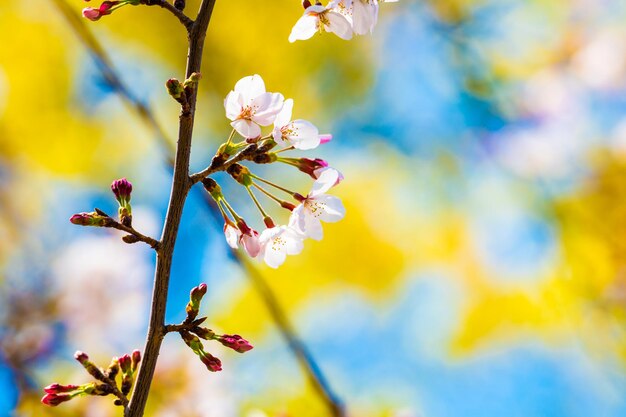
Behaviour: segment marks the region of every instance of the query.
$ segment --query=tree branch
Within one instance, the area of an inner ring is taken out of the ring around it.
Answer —
[[[177,145],[172,186],[169,204],[161,240],[161,249],[158,253],[154,281],[150,318],[144,351],[144,356],[139,369],[135,387],[128,407],[125,412],[126,417],[142,417],[145,408],[161,345],[165,332],[165,315],[172,259],[176,239],[186,197],[192,184],[189,175],[189,165],[194,118],[196,106],[197,88],[188,96],[189,112],[180,115],[179,128],[179,136]],[[186,74],[187,79],[193,72],[200,72],[204,42],[214,6],[216,0],[202,0],[197,18],[189,31],[189,45]]]
[[[179,10],[166,0],[148,0],[147,5],[150,6],[159,6],[165,9],[171,13],[186,27],[189,32],[195,22],[187,16],[180,10]]]

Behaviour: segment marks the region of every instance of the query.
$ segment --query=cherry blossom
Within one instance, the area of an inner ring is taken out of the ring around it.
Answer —
[[[328,222],[336,222],[342,219],[345,215],[345,209],[340,199],[334,196],[324,194],[340,181],[342,177],[339,171],[328,167],[321,171],[319,177],[314,183],[310,192],[292,212],[289,223],[292,228],[305,237],[309,237],[315,240],[321,240],[323,236],[321,221]]]
[[[261,250],[259,256],[263,259],[266,264],[272,268],[277,268],[284,263],[287,255],[297,255],[303,250],[303,236],[291,227],[282,225],[264,230],[261,234],[259,239],[261,246]]]
[[[345,40],[350,40],[354,34],[350,23],[347,18],[335,9],[336,2],[332,1],[325,7],[318,4],[310,6],[306,8],[303,15],[296,23],[292,29],[289,38],[289,42],[293,43],[297,40],[305,40],[310,38],[317,32],[325,31],[334,33],[339,37]]]
[[[274,128],[272,135],[276,143],[280,146],[284,148],[291,146],[297,149],[304,150],[308,150],[316,148],[321,142],[321,140],[318,129],[311,123],[305,120],[299,119],[291,121],[293,106],[293,99],[287,99],[284,103],[283,108],[277,116],[274,122]]]
[[[231,126],[241,135],[246,138],[255,138],[261,136],[261,130],[260,126],[270,126],[275,120],[277,115],[281,110],[283,106],[284,98],[281,93],[272,93],[266,92],[264,80],[257,74],[245,77],[239,80],[236,84],[233,91],[228,94],[224,102],[227,118],[232,121]]]
[[[340,1],[333,1],[335,9],[347,17],[352,26],[354,33],[358,35],[364,35],[372,32],[374,27],[377,23],[379,7],[379,3],[388,2],[397,2],[397,0],[338,0]]]

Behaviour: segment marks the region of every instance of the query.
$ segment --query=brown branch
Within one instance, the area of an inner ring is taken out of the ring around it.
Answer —
[[[221,163],[216,164],[212,163],[210,166],[201,171],[190,176],[190,181],[191,179],[193,185],[194,184],[202,180],[212,174],[219,171],[224,171],[232,165],[245,159],[248,159],[252,157],[257,149],[257,145],[253,143],[248,145],[248,146],[233,156],[229,159]]]
[[[116,221],[114,221],[108,226],[125,232],[133,236],[138,239],[138,241],[144,242],[157,251],[159,250],[160,243],[156,240],[150,237],[144,235],[139,232],[132,227],[126,226]]]
[[[180,10],[179,10],[166,0],[147,0],[147,6],[159,6],[165,9],[177,17],[180,22],[186,27],[189,32],[195,22],[187,16]]]
[[[189,165],[197,92],[195,88],[188,98],[189,112],[180,115],[179,128],[179,135],[174,166],[173,180],[169,204],[161,240],[161,248],[157,257],[151,308],[151,312],[143,359],[140,366],[135,387],[128,407],[125,413],[125,417],[142,417],[147,400],[165,330],[164,322],[173,253],[179,226],[186,197],[192,184],[189,175]],[[186,74],[187,79],[193,72],[200,72],[204,42],[214,6],[216,0],[203,0],[200,6],[197,18],[189,31],[189,45]]]

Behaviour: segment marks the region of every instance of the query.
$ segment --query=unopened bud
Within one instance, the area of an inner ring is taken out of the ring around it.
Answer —
[[[184,0],[175,0],[174,3],[174,7],[179,10],[182,11],[183,11],[186,5],[186,1]]]
[[[71,400],[73,396],[69,394],[58,394],[48,393],[42,397],[41,402],[46,405],[51,406],[56,406],[64,402]]]
[[[111,379],[114,380],[119,372],[120,368],[117,358],[113,358],[111,363],[105,372],[105,376],[106,376]]]
[[[303,8],[306,9],[309,7],[311,7],[311,2],[308,0],[303,0],[302,3]]]
[[[140,240],[139,238],[133,235],[126,235],[122,237],[122,239],[123,241],[128,244],[133,244],[139,242]]]
[[[94,211],[89,213],[85,212],[75,214],[69,219],[72,224],[83,226],[106,227],[110,224],[111,220],[109,217],[103,216]]]
[[[103,372],[95,365],[90,361],[88,356],[85,352],[77,351],[74,356],[77,361],[85,368],[87,372],[97,380],[102,381],[105,379]]]
[[[222,365],[220,360],[216,357],[207,352],[203,352],[200,356],[202,363],[206,366],[209,371],[213,372],[217,372],[222,370]]]
[[[139,364],[141,361],[141,352],[138,350],[134,350],[131,355],[132,362],[132,366],[131,367],[133,372],[135,372],[138,368]]]
[[[194,320],[198,315],[201,301],[207,291],[207,286],[204,282],[198,286],[193,288],[190,292],[190,300],[186,307],[187,319],[190,322]]]
[[[254,348],[248,341],[244,339],[240,336],[235,334],[236,335],[220,335],[217,339],[221,344],[234,350],[240,353],[244,353]]]
[[[185,89],[192,88],[190,89],[195,89],[197,85],[201,78],[201,74],[196,72],[193,72],[188,79],[184,81],[183,86]]]
[[[167,81],[165,85],[169,95],[175,99],[178,102],[184,106],[187,105],[187,98],[183,84],[179,80],[172,78]]]
[[[130,355],[126,354],[125,354],[118,359],[119,365],[123,374],[128,374],[132,373],[131,366],[132,363]]]
[[[54,394],[65,393],[74,391],[80,387],[76,385],[63,385],[56,383],[54,383],[44,388],[44,392],[50,394]]]
[[[114,195],[120,206],[127,207],[131,200],[132,184],[125,178],[114,180],[111,185],[111,189]]]

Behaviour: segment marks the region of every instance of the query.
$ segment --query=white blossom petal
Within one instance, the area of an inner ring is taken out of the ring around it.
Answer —
[[[305,13],[296,23],[292,29],[288,39],[291,44],[297,40],[305,40],[310,38],[318,31],[319,27],[319,19],[317,14],[309,14],[305,12]]]
[[[276,117],[274,124],[275,127],[281,128],[287,125],[291,120],[293,108],[294,101],[290,98],[285,100],[283,106],[281,110]]]
[[[364,2],[358,0],[353,2],[353,9],[352,13],[353,29],[356,34],[364,35],[372,31],[377,21],[378,10],[378,6],[377,2],[373,2],[368,1]]]
[[[255,75],[249,76],[244,77],[237,82],[235,86],[234,91],[240,93],[244,104],[247,105],[253,100],[260,95],[266,92],[265,85],[263,80],[260,75],[256,74]]]
[[[225,108],[226,112],[226,117],[231,120],[237,119],[241,113],[243,107],[242,102],[241,94],[235,91],[231,91],[226,97],[224,103]]]
[[[246,138],[255,138],[261,136],[261,128],[255,123],[249,120],[245,119],[238,119],[232,122],[231,121],[231,126],[242,136]]]
[[[321,172],[317,180],[313,182],[312,188],[308,195],[310,197],[315,197],[324,194],[340,181],[341,174],[336,169],[330,168],[332,169],[327,169]]]
[[[315,198],[315,202],[318,204],[321,209],[319,215],[316,217],[320,220],[326,222],[337,222],[345,217],[345,208],[343,204],[339,198],[334,196],[325,194]]]
[[[231,225],[225,224],[224,227],[224,232],[227,244],[233,249],[237,249],[238,247],[238,241],[241,234],[241,232],[235,227]]]
[[[258,255],[261,250],[261,245],[260,245],[258,232],[251,230],[252,235],[243,234],[240,239],[242,245],[249,256],[254,258]]]
[[[346,40],[350,40],[353,36],[353,30],[351,25],[349,21],[341,14],[333,10],[329,10],[325,16],[330,24],[324,26],[327,32],[332,32],[342,39]]]
[[[305,120],[298,119],[291,122],[288,126],[288,132],[286,135],[291,144],[297,149],[304,150],[308,150],[316,148],[320,144],[319,129],[311,123]]]
[[[251,102],[252,112],[252,120],[262,126],[267,126],[273,124],[276,117],[283,107],[284,99],[283,95],[279,93],[265,93],[258,96]]]

